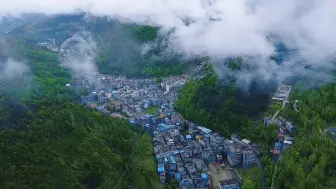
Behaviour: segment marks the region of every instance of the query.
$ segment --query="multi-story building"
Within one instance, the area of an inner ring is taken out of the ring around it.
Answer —
[[[234,143],[234,141],[230,140],[232,141],[229,141],[230,146],[229,144],[227,151],[227,159],[229,163],[231,166],[235,166],[241,164],[241,160],[242,152],[241,148]]]
[[[255,155],[252,149],[246,149],[242,151],[242,166],[245,168],[251,167],[255,161],[256,156]]]

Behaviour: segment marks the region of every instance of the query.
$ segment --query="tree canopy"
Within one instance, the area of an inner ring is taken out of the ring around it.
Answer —
[[[277,188],[317,188],[321,189],[326,188],[332,188],[336,186],[336,147],[335,143],[324,131],[324,129],[335,126],[336,108],[336,84],[330,84],[321,88],[306,92],[296,92],[292,98],[300,100],[298,109],[300,113],[295,112],[293,109],[289,109],[284,112],[285,115],[295,121],[296,128],[294,145],[286,151],[280,161],[275,177],[275,184]]]
[[[14,94],[2,91],[5,95],[1,95],[0,108],[0,188],[121,188],[160,188],[156,172],[156,166],[153,156],[151,138],[147,135],[136,131],[133,126],[129,124],[127,120],[112,118],[77,104],[74,100],[75,94],[64,85],[71,80],[69,72],[61,67],[56,54],[47,50],[36,48],[27,49],[15,49],[27,62],[30,68],[31,85],[27,88],[17,88],[22,91]]]
[[[229,80],[221,81],[214,72],[211,66],[208,66],[204,77],[205,78],[201,79],[192,80],[186,83],[179,96],[177,104],[177,110],[185,117],[198,123],[220,132],[226,135],[230,135],[235,132],[239,132],[242,128],[247,126],[250,118],[256,116],[267,108],[268,94],[260,92],[248,94],[249,92],[241,91],[236,85],[234,80]]]

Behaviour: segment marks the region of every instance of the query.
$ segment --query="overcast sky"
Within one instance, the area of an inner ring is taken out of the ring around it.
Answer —
[[[262,60],[257,63],[263,68],[259,73],[264,73],[278,68],[265,61],[265,57],[270,56],[274,51],[274,47],[265,37],[270,34],[277,34],[290,47],[300,49],[300,56],[309,61],[315,67],[331,69],[335,67],[330,61],[336,57],[336,0],[0,0],[0,15],[43,12],[48,14],[69,13],[79,9],[88,11],[95,15],[106,15],[116,18],[125,18],[138,23],[148,23],[160,26],[166,29],[176,29],[170,41],[171,47],[187,55],[195,55],[205,54],[215,57],[240,56],[244,55],[258,57]],[[180,19],[195,21],[191,25],[185,26]],[[210,18],[218,20],[217,22],[209,22]]]

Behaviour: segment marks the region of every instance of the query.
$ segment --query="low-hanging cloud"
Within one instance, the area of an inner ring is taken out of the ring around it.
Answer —
[[[22,79],[29,71],[29,67],[23,62],[18,61],[10,57],[9,56],[7,39],[0,37],[0,84],[5,83],[3,82],[8,83],[18,78]]]
[[[11,58],[8,59],[8,60],[3,63],[0,63],[0,82],[4,80],[9,81],[18,78],[23,77],[28,71],[29,73],[29,69],[28,67],[25,63],[17,61]]]
[[[311,74],[312,70],[306,72],[302,71],[302,64],[297,63],[296,59],[288,60],[281,66],[268,59],[276,50],[273,42],[268,36],[277,36],[286,46],[299,51],[300,62],[304,61],[316,70],[330,70],[335,69],[335,64],[331,62],[336,58],[336,14],[334,10],[336,6],[336,0],[121,0],[68,0],[63,2],[58,0],[0,0],[0,14],[40,13],[53,14],[71,13],[79,10],[83,10],[97,16],[109,16],[124,21],[160,26],[164,32],[174,30],[169,39],[169,48],[188,56],[208,56],[216,58],[237,57],[237,56],[254,57],[256,61],[249,62],[255,66],[255,70],[250,74],[252,79],[255,75],[267,79],[275,77],[280,81],[287,77],[299,74]]]
[[[83,77],[92,82],[95,80],[95,77],[98,73],[97,68],[94,62],[96,55],[96,44],[89,32],[78,32],[70,38],[65,41],[61,46],[61,50],[60,54],[62,61],[63,66],[72,70],[76,77]]]

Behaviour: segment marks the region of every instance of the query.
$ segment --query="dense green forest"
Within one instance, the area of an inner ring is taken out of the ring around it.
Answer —
[[[26,61],[31,71],[26,77],[32,77],[29,88],[18,88],[15,93],[9,93],[2,91],[0,102],[0,188],[129,188],[160,188],[156,172],[156,166],[152,153],[152,144],[149,136],[138,132],[125,120],[111,118],[77,104],[74,99],[77,94],[64,86],[70,79],[69,72],[60,67],[56,53],[37,48],[14,48],[15,54],[21,54],[18,58]]]
[[[287,150],[281,158],[277,168],[268,151],[276,140],[277,132],[277,127],[273,126],[258,125],[251,121],[252,118],[261,113],[267,109],[268,100],[267,94],[263,93],[255,93],[249,96],[244,96],[242,91],[237,88],[234,80],[227,82],[221,82],[212,70],[211,66],[207,68],[205,77],[201,80],[195,80],[189,81],[181,91],[177,105],[177,109],[182,115],[191,120],[227,135],[227,136],[235,132],[241,136],[249,139],[262,145],[265,152],[261,159],[265,168],[266,186],[270,188],[274,179],[274,187],[283,189],[292,188],[333,188],[336,184],[336,148],[335,143],[328,134],[325,134],[324,129],[331,127],[336,127],[336,85],[333,84],[307,92],[295,91],[291,97],[292,100],[296,99],[300,100],[298,109],[301,113],[297,113],[292,107],[286,108],[281,114],[295,123],[297,129],[295,133],[295,140],[294,145]],[[245,174],[246,181],[243,186],[246,188],[261,188],[260,176],[252,176],[260,174],[255,172]]]
[[[155,28],[150,26],[128,25],[116,25],[112,23],[110,27],[106,28],[103,32],[98,35],[94,32],[93,33],[100,49],[100,53],[96,60],[97,65],[101,73],[108,74],[124,75],[134,77],[149,77],[153,76],[156,77],[173,75],[177,75],[181,74],[198,62],[197,60],[185,60],[181,57],[175,54],[166,54],[163,52],[165,48],[164,46],[160,46],[160,39],[163,36],[159,36],[159,28]],[[144,44],[148,43],[151,44],[147,52],[143,55]]]
[[[146,135],[137,134],[125,120],[121,120],[113,119],[99,113],[88,110],[72,102],[53,102],[48,99],[43,99],[37,104],[33,104],[37,110],[36,112],[28,112],[27,125],[19,130],[6,129],[0,131],[1,158],[0,169],[0,184],[1,188],[114,188],[126,188],[131,185],[137,188],[157,188],[156,183],[157,179],[154,160],[152,158],[152,151],[150,138]]]
[[[296,126],[295,139],[294,145],[286,151],[281,160],[275,176],[275,184],[276,188],[302,188],[321,189],[334,188],[336,185],[336,147],[335,143],[328,135],[324,133],[324,129],[331,127],[335,127],[336,119],[336,84],[330,84],[321,88],[306,92],[300,92],[298,91],[293,94],[292,99],[300,99],[298,110],[301,112],[299,114],[292,109],[285,109],[283,114],[295,121]]]
[[[227,136],[231,135],[232,133],[241,131],[244,127],[248,127],[249,124],[252,124],[250,119],[256,116],[267,108],[268,98],[269,93],[258,92],[254,92],[252,87],[250,93],[240,90],[236,85],[235,80],[229,80],[221,81],[213,71],[212,66],[208,65],[206,69],[205,77],[202,79],[188,81],[180,93],[176,108],[184,117],[188,119],[204,125],[221,133]]]

